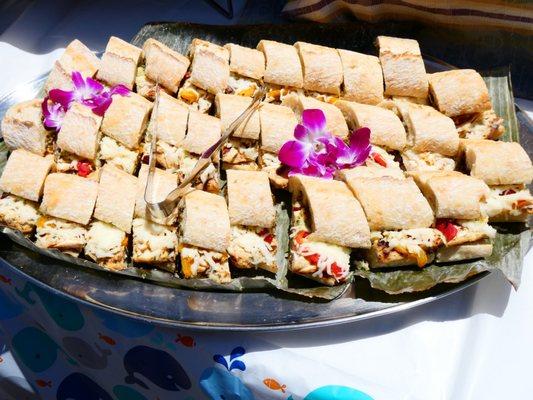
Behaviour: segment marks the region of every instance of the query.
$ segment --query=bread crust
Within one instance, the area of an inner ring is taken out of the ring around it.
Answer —
[[[57,137],[57,146],[62,150],[67,152],[89,160],[95,160],[97,153],[99,138],[99,131],[102,121],[102,117],[94,114],[90,108],[79,103],[73,103],[65,115],[62,125]]]
[[[173,93],[177,92],[182,81],[190,65],[190,60],[183,55],[173,50],[164,44],[152,38],[148,38],[143,45],[143,52],[145,60],[145,73],[148,78],[154,82],[158,82]]]
[[[294,45],[298,52],[302,67],[303,73],[303,88],[307,90],[328,93],[338,96],[340,95],[340,87],[343,81],[343,72],[341,60],[337,51],[332,48],[304,42],[296,42]]]
[[[303,196],[304,203],[309,209],[313,232],[308,236],[309,240],[317,240],[353,248],[370,248],[370,231],[362,207],[347,187],[344,182],[298,175],[289,177],[289,189],[295,197]]]
[[[101,65],[96,77],[111,86],[120,84],[125,85],[128,89],[132,90],[134,85],[137,68],[141,58],[142,50],[135,46],[117,37],[111,36],[107,44],[106,49],[102,57]]]
[[[40,207],[40,211],[44,214],[69,221],[84,225],[88,224],[92,216],[98,192],[98,183],[90,179],[80,177],[76,175],[60,173],[52,173],[46,178],[43,197]]]
[[[298,123],[298,121],[293,111],[288,107],[282,105],[278,105],[267,103],[263,103],[259,111],[261,138],[261,149],[270,152],[277,154],[285,142],[293,139],[294,135],[294,129]]]
[[[265,71],[265,56],[261,51],[231,43],[229,43],[224,46],[229,52],[230,56],[230,71],[236,74],[246,77],[258,80],[262,79]]]
[[[378,57],[342,49],[337,49],[341,60],[343,71],[343,84],[342,97],[348,100],[371,105],[376,105],[384,100],[384,90],[383,75],[380,62]]]
[[[54,64],[52,71],[51,71],[45,84],[45,91],[47,92],[52,89],[57,88],[55,89],[69,90],[73,89],[73,85],[71,77],[71,73],[75,71],[80,72],[83,77],[93,77],[101,67],[101,61],[90,49],[77,39],[68,44],[64,52]]]
[[[194,39],[191,45],[190,52],[192,59],[190,82],[194,85],[199,87],[213,94],[222,93],[228,86],[230,70],[229,63],[229,51],[225,48],[215,44],[196,39]]]
[[[401,150],[405,147],[407,142],[405,129],[401,121],[393,111],[376,106],[368,105],[349,101],[339,100],[335,104],[340,110],[352,129],[356,128],[367,127],[371,130],[370,143],[393,150]]]
[[[152,191],[153,195],[150,198],[152,202],[158,202],[164,200],[168,194],[178,186],[178,176],[168,171],[156,167],[152,183]],[[142,164],[139,173],[137,184],[136,197],[134,215],[135,218],[151,219],[148,211],[147,213],[145,198],[145,192],[149,168],[148,164]]]
[[[146,132],[150,135],[153,135],[157,126],[157,139],[165,142],[174,146],[179,146],[182,142],[184,140],[187,128],[189,109],[177,99],[163,92],[160,92],[159,103],[159,111],[153,112]],[[156,121],[156,113],[157,115],[157,124]]]
[[[275,211],[273,198],[269,182],[268,173],[261,171],[227,170],[227,190],[229,215],[231,224],[236,225],[251,226],[267,228],[273,227],[275,223]]]
[[[130,150],[134,150],[138,148],[139,142],[147,126],[149,115],[153,105],[150,101],[135,93],[131,92],[126,96],[114,95],[112,102],[105,114],[103,120],[101,127],[102,132],[125,146]]]
[[[220,139],[222,127],[221,122],[219,118],[195,111],[190,110],[187,133],[187,134],[182,144],[183,149],[195,154],[200,155]]]
[[[428,74],[430,92],[433,102],[438,110],[449,117],[453,117],[467,114],[478,113],[492,108],[487,87],[482,77],[477,71],[470,69],[458,69],[453,70]]]
[[[379,48],[379,57],[383,72],[386,95],[394,95],[424,98],[428,97],[428,80],[425,69],[419,46],[417,40],[397,38],[384,36],[377,36],[377,44]]]
[[[380,178],[359,178],[347,179],[346,182],[361,204],[365,212],[371,230],[376,231],[409,229],[430,227],[434,221],[432,209],[412,178],[398,179],[391,177],[382,177]]]
[[[220,119],[223,130],[227,129],[234,120],[239,117],[252,102],[252,98],[236,95],[218,93],[215,98],[215,102],[217,111],[217,115]],[[232,135],[234,137],[246,139],[258,140],[260,136],[260,130],[259,111],[255,111],[250,117],[247,122],[239,127]]]
[[[46,178],[54,164],[52,156],[41,157],[23,149],[17,149],[11,153],[0,178],[0,190],[4,191],[31,201],[39,201],[42,193]]]
[[[443,248],[438,251],[436,258],[437,263],[452,262],[474,259],[479,258],[484,258],[489,257],[492,253],[493,245],[489,243],[475,243],[471,244],[464,244],[456,246],[448,247]]]
[[[278,84],[276,85],[303,88],[303,74],[298,53],[295,47],[287,44],[269,40],[261,40],[258,44],[257,49],[264,53],[266,65],[263,80],[267,83]]]
[[[356,179],[367,178],[371,178],[390,177],[398,179],[404,179],[406,178],[402,170],[394,168],[386,168],[370,166],[363,166],[365,165],[349,169],[345,169],[338,171],[337,176],[340,180],[346,181]]]
[[[8,109],[1,123],[1,131],[4,141],[9,149],[13,150],[21,148],[42,156],[46,155],[47,149],[47,142],[49,137],[49,133],[44,127],[42,120],[42,115],[41,106],[43,99],[39,98],[15,104]]]
[[[180,243],[224,253],[229,245],[230,241],[230,225],[228,209],[224,198],[218,195],[198,190],[194,190],[185,196],[183,200],[183,210],[181,216],[181,237]]]
[[[489,185],[526,184],[530,184],[533,178],[533,165],[527,153],[519,143],[515,142],[506,142],[487,140],[466,140],[461,140],[461,149],[464,154],[466,167],[470,171],[470,175],[482,180]]]

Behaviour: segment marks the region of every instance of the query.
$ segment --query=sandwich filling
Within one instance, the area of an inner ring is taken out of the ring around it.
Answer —
[[[238,165],[252,169],[257,169],[257,161],[259,153],[257,141],[248,139],[231,138],[222,148],[222,159],[223,163],[231,165]]]
[[[125,233],[121,230],[109,224],[99,221],[94,221],[90,226],[87,236],[87,243],[84,251],[86,256],[106,268],[114,270],[122,270],[126,268],[126,252],[128,241]]]
[[[372,145],[372,149],[370,155],[365,161],[365,165],[369,167],[380,167],[400,169],[400,164],[395,160],[394,155],[389,153],[384,149],[378,146]]]
[[[227,251],[231,260],[237,268],[261,268],[275,273],[277,270],[276,256],[277,244],[275,233],[273,229],[253,227],[235,226],[231,228],[231,241]]]
[[[472,139],[498,139],[503,134],[505,129],[503,123],[503,119],[497,116],[494,110],[490,109],[477,114],[464,115],[453,118],[459,135],[461,138]]]
[[[490,187],[490,194],[485,204],[482,204],[484,211],[489,218],[500,217],[508,217],[511,219],[516,219],[525,218],[529,215],[533,214],[533,197],[525,186],[526,185],[503,185]]]
[[[0,224],[4,225],[10,228],[18,230],[25,234],[29,234],[33,232],[40,214],[38,210],[38,205],[35,203],[10,194],[0,199]]]
[[[186,79],[183,85],[178,92],[178,98],[188,105],[192,110],[196,110],[202,113],[207,113],[211,107],[214,101],[214,95],[190,83],[189,79]]]
[[[129,174],[133,174],[136,168],[139,157],[139,153],[128,149],[111,138],[104,135],[100,141],[99,159],[116,167],[123,170]]]
[[[87,241],[87,229],[82,225],[56,218],[45,216],[41,216],[37,221],[36,240],[35,244],[39,247],[49,249],[57,249],[72,256],[77,257],[84,247]]]
[[[274,84],[266,84],[266,92],[265,102],[269,102],[277,104],[280,104],[284,99],[286,97],[292,93],[303,93],[302,89],[298,89],[285,86],[281,86]]]
[[[132,259],[134,263],[146,264],[154,266],[171,272],[175,272],[175,263],[178,245],[178,239],[175,228],[170,226],[161,225],[142,218],[135,218],[132,223],[133,235],[133,252]]]
[[[64,152],[60,152],[56,158],[56,171],[64,173],[73,173],[83,177],[87,177],[88,176],[97,169],[97,164],[96,166],[94,162],[83,159],[75,155],[68,153]]]
[[[136,89],[137,93],[146,98],[154,102],[156,95],[156,83],[150,79],[145,75],[145,67],[140,65],[137,70],[135,81]],[[170,95],[173,95],[167,89],[160,85],[160,89],[166,92]]]
[[[292,260],[290,268],[292,272],[306,276],[319,281],[329,281],[333,284],[345,281],[349,274],[350,268],[350,257],[351,249],[345,247],[323,242],[309,240],[308,237],[311,232],[308,216],[300,201],[293,201],[292,211],[291,244],[291,258]]]
[[[439,219],[436,221],[435,228],[443,234],[445,238],[446,247],[450,247],[468,243],[470,244],[495,238],[497,231],[488,224],[488,218],[486,217],[476,220],[463,220]]]
[[[383,266],[401,264],[405,264],[404,261],[411,260],[421,268],[433,260],[434,256],[438,249],[444,245],[444,238],[441,232],[436,229],[428,228],[418,228],[399,231],[393,231],[371,232],[371,251],[376,259],[376,266]]]
[[[217,168],[212,161],[192,183],[192,186],[198,189],[207,191],[213,193],[219,193],[220,187],[218,180]],[[178,173],[178,178],[180,183],[186,178],[193,169],[200,158],[194,154],[182,149],[182,158],[177,171]]]
[[[440,154],[431,152],[425,152],[417,153],[412,150],[407,150],[402,153],[403,163],[407,171],[454,171],[456,164],[454,159],[446,157]]]
[[[256,80],[231,73],[229,79],[228,83],[228,87],[225,92],[228,94],[234,94],[247,97],[253,97],[259,89],[259,84]]]
[[[180,249],[181,268],[184,278],[208,278],[218,283],[227,283],[231,281],[231,278],[227,254],[200,248],[193,246],[181,244]]]

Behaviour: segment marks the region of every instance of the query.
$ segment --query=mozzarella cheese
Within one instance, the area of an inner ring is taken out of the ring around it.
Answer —
[[[533,197],[527,189],[522,185],[507,185],[503,186],[497,186],[491,187],[490,194],[486,200],[486,203],[481,203],[482,210],[489,218],[504,213],[517,217],[523,215],[524,213],[528,214],[533,212]]]
[[[237,75],[233,73],[231,73],[229,78],[228,85],[232,90],[234,94],[249,97],[253,97],[259,87],[257,82],[255,80]]]
[[[121,230],[109,224],[99,221],[94,221],[90,227],[87,236],[87,243],[85,247],[85,254],[92,259],[96,261],[118,257],[125,255],[125,246],[126,234]]]
[[[103,136],[100,142],[100,151],[99,158],[104,161],[121,169],[131,174],[134,172],[137,164],[138,157],[138,153],[128,149],[114,140],[106,136]]]
[[[176,250],[178,246],[178,238],[174,227],[162,225],[156,223],[142,218],[135,218],[132,223],[133,235],[133,261],[143,263],[152,263],[156,264],[164,262],[174,262],[176,255]]]
[[[276,256],[276,248],[274,238],[271,243],[265,242],[265,237],[268,233],[273,236],[273,231],[261,228],[234,226],[231,230],[231,241],[227,251],[239,267],[243,268],[271,266],[275,267],[276,263],[275,254]]]
[[[36,245],[43,248],[55,248],[76,255],[83,249],[87,241],[87,229],[83,226],[79,224],[55,218],[42,216],[37,220],[36,241]]]
[[[371,167],[384,167],[375,161],[372,156],[372,153],[376,153],[382,157],[386,164],[386,168],[392,168],[396,169],[401,170],[400,165],[394,158],[394,155],[390,154],[384,149],[376,145],[372,145],[371,155],[365,160],[365,165]]]
[[[187,278],[206,277],[218,283],[228,283],[231,279],[227,255],[217,252],[190,246],[182,246],[180,252],[183,276]]]
[[[471,119],[459,124],[457,127],[457,132],[461,138],[472,139],[498,139],[503,134],[505,129],[503,123],[503,119],[497,116],[494,110],[491,109],[475,115]]]
[[[455,169],[456,164],[454,159],[446,157],[437,153],[428,152],[416,153],[411,150],[407,150],[402,153],[403,163],[407,171],[451,171]]]
[[[25,233],[31,232],[35,226],[40,215],[37,204],[13,195],[9,195],[0,199],[0,223],[4,224],[10,228],[19,230]]]

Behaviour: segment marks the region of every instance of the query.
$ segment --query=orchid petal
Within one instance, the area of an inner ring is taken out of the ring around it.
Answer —
[[[80,72],[78,71],[73,71],[71,74],[71,78],[74,86],[76,89],[81,90],[85,87],[85,83],[83,78]]]
[[[118,94],[116,95],[127,96],[130,94],[130,90],[124,85],[120,84],[119,85],[113,86],[110,91],[111,95]]]
[[[99,82],[89,77],[87,77],[85,82],[87,91],[96,94],[101,93],[104,88],[104,86]]]
[[[302,141],[305,141],[307,138],[309,132],[308,131],[306,127],[300,124],[297,124],[294,130],[294,135],[295,139]]]
[[[111,104],[112,100],[111,96],[99,96],[98,98],[93,100],[91,108],[93,113],[99,116],[103,116]]]
[[[366,147],[368,147],[370,142],[370,135],[371,133],[369,128],[363,127],[353,132],[350,136],[350,147],[353,151],[357,151],[362,150]]]
[[[72,102],[76,100],[74,91],[66,91],[59,89],[53,89],[49,91],[49,98],[55,103],[59,103],[65,109],[69,109]]]
[[[282,147],[279,152],[278,158],[282,163],[291,167],[298,168],[302,167],[305,163],[308,156],[312,148],[309,145],[299,141],[287,141]]]
[[[49,97],[46,97],[43,101],[42,105],[43,119],[43,123],[44,127],[48,129],[52,129],[58,131],[61,127],[64,117],[65,113],[65,109],[60,104],[56,103],[49,103]]]
[[[318,109],[307,109],[302,112],[302,124],[312,132],[313,136],[318,136],[322,132],[324,132],[326,128],[326,119],[325,115],[322,110]]]

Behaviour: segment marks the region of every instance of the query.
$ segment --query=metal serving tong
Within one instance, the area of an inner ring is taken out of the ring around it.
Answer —
[[[150,201],[154,192],[153,184],[155,172],[155,159],[154,155],[156,147],[157,131],[158,133],[157,124],[159,108],[159,95],[160,89],[157,83],[155,92],[154,117],[154,121],[149,158],[149,171],[144,196],[148,211],[151,215],[153,220],[157,222],[165,222],[173,216],[181,197],[193,190],[189,184],[209,165],[212,155],[216,153],[226,143],[233,132],[237,129],[251,117],[252,113],[258,109],[265,94],[265,90],[261,89],[256,92],[251,103],[229,126],[223,133],[220,139],[209,148],[202,154],[192,170],[179,186],[167,195],[163,201],[157,202]]]

